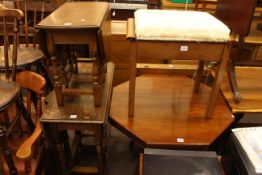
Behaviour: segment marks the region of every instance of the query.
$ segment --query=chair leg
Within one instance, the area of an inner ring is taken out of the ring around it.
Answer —
[[[10,125],[8,127],[6,131],[5,136],[6,137],[8,138],[12,132],[15,126],[17,126],[18,123],[20,126],[20,119],[19,121],[20,117],[20,114],[17,113],[15,117],[12,121]],[[20,127],[19,129],[21,129]],[[21,131],[22,133],[22,130]]]
[[[17,175],[17,170],[15,166],[12,158],[11,153],[9,149],[8,145],[5,138],[4,130],[2,126],[0,126],[0,146],[1,154],[3,155],[8,166],[10,175]]]
[[[48,90],[50,90],[50,91],[54,89],[54,87],[51,80],[50,76],[44,64],[44,62],[42,59],[39,63],[38,68],[39,66],[39,70],[43,76],[45,78]]]
[[[8,124],[10,123],[8,111],[8,109],[5,109],[3,112],[4,118],[4,122]]]
[[[236,62],[232,61],[228,68],[228,73],[229,83],[232,91],[234,95],[234,99],[236,103],[239,103],[241,100],[240,92],[238,86],[236,79],[235,68],[235,63]]]
[[[4,169],[2,159],[0,157],[0,174],[3,175],[4,175]]]
[[[24,170],[26,174],[30,174],[31,170],[31,159],[27,160],[25,160],[24,165],[25,165]]]
[[[22,97],[18,97],[18,99],[16,101],[16,105],[22,115],[24,119],[27,123],[29,127],[31,133],[34,131],[35,127],[35,126],[31,118],[31,117],[27,111],[25,107],[21,98]]]

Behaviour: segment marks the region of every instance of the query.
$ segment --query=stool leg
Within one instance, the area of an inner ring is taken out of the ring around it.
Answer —
[[[129,117],[133,117],[134,116],[135,104],[135,95],[136,77],[136,56],[137,48],[136,43],[131,41],[131,53],[129,61],[130,65],[129,71],[130,70],[129,88],[128,111],[128,115]]]
[[[219,94],[219,92],[223,77],[224,77],[224,73],[226,69],[226,68],[229,58],[230,51],[232,47],[231,45],[225,45],[225,46],[222,58],[221,60],[222,60],[217,71],[215,78],[214,85],[213,85],[211,93],[209,98],[208,105],[205,115],[205,118],[210,118],[212,117],[215,106],[216,101]]]
[[[199,92],[199,88],[201,83],[201,78],[203,73],[204,65],[204,61],[200,60],[202,61],[199,61],[198,70],[197,68],[196,76],[194,84],[194,92],[197,93]]]

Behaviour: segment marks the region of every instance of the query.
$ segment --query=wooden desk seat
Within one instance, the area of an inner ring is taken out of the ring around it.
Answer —
[[[186,12],[155,10],[139,10],[135,12],[135,20],[131,19],[128,20],[127,38],[131,40],[132,52],[130,59],[130,72],[129,107],[129,116],[133,116],[134,114],[135,89],[136,67],[136,60],[141,59],[160,59],[167,58],[171,59],[194,60],[199,60],[199,66],[194,87],[195,92],[199,92],[200,80],[204,65],[204,61],[209,60],[216,61],[221,63],[216,75],[214,84],[207,107],[205,117],[209,119],[212,115],[222,79],[227,63],[231,46],[227,41],[231,41],[229,36],[230,30],[221,22],[207,13],[203,12]],[[216,26],[209,29],[207,23],[210,27],[210,21],[212,26]],[[185,22],[180,18],[184,18],[188,21]],[[188,24],[193,24],[191,29]],[[202,18],[195,18],[195,16],[199,16]],[[187,32],[183,32],[184,28]],[[190,35],[193,31],[194,35]],[[195,34],[199,32],[199,36]],[[214,33],[211,32],[213,29]]]

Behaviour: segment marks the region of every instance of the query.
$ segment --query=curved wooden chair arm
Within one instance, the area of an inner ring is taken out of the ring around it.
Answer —
[[[36,125],[36,127],[34,131],[30,136],[29,138],[28,138],[21,144],[16,153],[16,156],[21,159],[28,160],[26,159],[30,159],[33,154],[33,149],[34,143],[38,140],[41,135],[42,131],[42,129],[40,125],[40,124],[39,120]]]
[[[135,39],[136,35],[135,37],[135,23],[134,18],[129,18],[127,21],[127,25],[126,38],[129,39]]]
[[[21,10],[17,9],[10,9],[6,7],[2,4],[0,4],[0,16],[11,16],[19,18],[19,19],[23,17],[24,15],[24,14]]]
[[[22,87],[30,89],[39,94],[42,94],[44,90],[46,82],[46,80],[40,75],[32,71],[24,70],[26,71],[18,72],[16,75],[16,82]]]

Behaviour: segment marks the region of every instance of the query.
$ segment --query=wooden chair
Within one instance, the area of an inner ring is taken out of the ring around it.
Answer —
[[[258,50],[262,43],[261,33],[262,29],[262,21],[261,12],[256,12],[256,7],[259,6],[261,7],[262,4],[260,0],[250,0],[244,3],[248,4],[246,8],[247,9],[245,13],[239,13],[240,9],[239,10],[240,5],[232,4],[231,2],[231,6],[225,6],[219,5],[218,8],[219,11],[224,8],[226,10],[232,12],[230,15],[225,13],[225,14],[220,13],[215,15],[223,21],[223,22],[227,24],[234,33],[232,33],[237,39],[231,52],[230,58],[230,63],[228,67],[228,75],[231,88],[234,95],[234,99],[236,103],[239,103],[241,99],[240,91],[239,90],[236,79],[235,68],[237,66],[262,66],[261,60],[256,60]],[[218,0],[196,0],[195,10],[200,9],[204,12],[206,9],[206,4],[216,4]],[[230,3],[226,0],[221,4]],[[199,7],[199,3],[202,3],[202,8]]]
[[[0,112],[6,114],[7,109],[11,104],[15,103],[29,127],[30,131],[34,131],[35,126],[30,116],[24,106],[22,101],[20,97],[20,86],[15,82],[16,78],[17,78],[23,87],[25,85],[20,82],[27,81],[26,86],[33,85],[35,86],[31,90],[35,91],[40,95],[36,96],[38,97],[42,94],[37,90],[41,87],[42,91],[45,84],[45,80],[43,79],[37,81],[37,76],[28,76],[32,73],[24,72],[20,73],[16,77],[17,64],[17,50],[18,28],[18,20],[23,17],[23,12],[19,10],[15,9],[9,9],[0,4],[0,16],[3,20],[2,25],[3,23],[4,39],[4,46],[0,47],[0,50],[3,55],[3,63],[1,60],[1,64],[3,64],[2,70],[5,72],[5,76],[1,76],[0,83],[0,92],[1,96],[0,101]],[[9,174],[17,174],[17,171],[11,155],[11,153],[5,138],[5,127],[0,123],[0,149],[2,154],[6,161],[5,161],[9,168]],[[13,28],[13,43],[12,47],[8,44],[9,38],[7,27],[7,18],[13,18],[14,23]],[[38,130],[38,134],[33,134],[34,138],[38,138],[42,131],[39,132],[39,123],[36,128]],[[36,113],[40,116],[41,112],[38,107]],[[41,106],[41,101],[40,103],[38,99],[37,106]],[[29,81],[33,82],[31,84],[27,82]],[[26,142],[32,142],[31,140]],[[30,150],[31,148],[27,149]],[[9,51],[12,50],[12,52]]]
[[[241,101],[241,93],[238,86],[236,79],[237,74],[236,76],[235,70],[236,66],[243,66],[260,67],[262,66],[262,62],[260,56],[258,55],[260,47],[262,44],[262,12],[256,12],[257,6],[257,4],[261,6],[261,2],[257,1],[253,5],[252,11],[250,16],[249,17],[246,22],[247,26],[247,30],[245,33],[241,33],[238,38],[238,42],[235,44],[234,51],[231,55],[231,63],[228,69],[228,73],[230,85],[233,93],[235,102],[238,103]]]
[[[32,169],[31,164],[31,160],[33,155],[37,149],[39,154],[37,157],[39,160],[37,160],[35,167],[35,171],[40,172],[42,171],[42,163],[40,160],[42,160],[42,155],[41,155],[43,147],[42,145],[41,150],[38,150],[38,142],[37,142],[41,135],[42,131],[39,120],[42,114],[42,102],[41,98],[44,92],[44,90],[46,82],[44,78],[38,74],[31,71],[24,71],[17,74],[16,81],[20,86],[22,88],[26,90],[27,90],[27,99],[26,97],[27,105],[27,110],[32,117],[31,103],[32,105],[32,93],[33,91],[36,95],[37,99],[35,107],[35,120],[36,126],[34,131],[19,147],[16,153],[16,156],[24,161],[24,170],[21,170],[26,173],[30,173],[31,169]]]
[[[19,139],[10,137],[6,139],[6,138],[3,134],[2,141],[5,142],[5,147],[8,148],[8,145],[11,145],[12,149],[10,148],[11,153],[16,152],[16,158],[14,153],[12,156],[16,167],[19,167],[17,172],[23,172],[28,175],[32,170],[31,161],[34,157],[36,152],[34,151],[38,151],[39,155],[37,155],[34,165],[35,174],[40,173],[43,169],[43,162],[41,162],[42,158],[42,152],[43,146],[40,151],[38,148],[39,144],[37,144],[42,132],[40,125],[39,119],[42,114],[42,102],[41,98],[44,91],[45,85],[45,79],[38,74],[31,71],[25,71],[17,73],[16,77],[16,81],[24,91],[27,94],[26,99],[27,109],[28,113],[32,116],[31,104],[32,102],[31,97],[33,92],[36,94],[37,98],[35,113],[35,120],[36,126],[33,132],[29,136],[21,137]],[[12,166],[8,166],[9,171],[15,172],[16,168]],[[18,120],[19,115],[18,114],[14,120]],[[22,161],[23,165],[20,165]],[[21,167],[25,167],[22,170]],[[5,170],[7,167],[5,165]],[[15,139],[15,144],[14,142]]]
[[[2,112],[8,108],[18,97],[19,96],[20,88],[17,83],[14,82],[15,80],[16,61],[17,57],[17,50],[13,48],[12,62],[13,60],[11,75],[11,80],[9,80],[10,78],[9,66],[8,57],[8,41],[7,36],[8,38],[7,28],[7,24],[6,20],[8,16],[14,18],[14,48],[18,47],[16,43],[17,39],[17,22],[23,15],[24,14],[20,11],[16,10],[11,10],[7,9],[2,5],[0,3],[0,18],[1,16],[3,20],[4,38],[4,47],[1,47],[1,53],[5,52],[4,57],[4,64],[6,69],[5,70],[5,80],[1,79],[0,82],[0,93],[5,95],[1,95],[0,102],[0,112]],[[15,167],[11,156],[10,151],[4,137],[5,137],[4,132],[4,128],[1,124],[0,127],[0,140],[1,152],[3,155],[7,163],[10,168],[10,174],[17,174],[16,168]]]
[[[45,58],[44,54],[37,44],[36,35],[36,30],[35,28],[36,24],[44,18],[45,6],[45,0],[41,1],[35,1],[31,0],[23,1],[18,1],[14,0],[14,7],[23,11],[24,15],[18,24],[18,38],[17,43],[18,41],[17,56],[17,69],[23,70],[32,68],[32,65],[36,65],[37,71],[41,73],[47,81],[48,85],[52,90],[52,84],[49,76],[47,72],[47,67],[44,62]],[[11,45],[13,42],[8,36],[8,41]],[[13,25],[13,21],[9,21],[9,26]],[[0,68],[3,68],[3,63],[0,63]],[[12,53],[12,44],[11,46],[9,52]],[[0,58],[2,59],[4,55],[1,55]],[[9,32],[9,35],[12,35],[12,32]]]
[[[261,0],[249,0],[245,2],[240,1],[239,3],[234,3],[227,0],[222,1],[220,0],[197,0],[200,2],[207,4],[213,3],[220,2],[216,10],[217,11],[215,15],[222,21],[229,26],[232,31],[232,35],[235,36],[236,40],[230,55],[230,63],[228,67],[228,75],[232,91],[234,94],[234,99],[236,103],[240,102],[241,98],[239,90],[236,79],[235,70],[235,66],[262,66],[261,61],[254,60],[259,47],[262,43],[259,35],[261,35],[261,29],[260,24],[262,19],[261,15],[255,15],[255,6],[261,6]],[[245,49],[246,45],[248,47],[253,47],[251,52],[252,52],[251,56],[247,56]],[[198,9],[198,3],[196,3],[195,9]],[[205,5],[203,5],[201,10],[205,10]],[[245,5],[245,10],[241,9]],[[221,11],[226,11],[225,13],[221,13]]]

